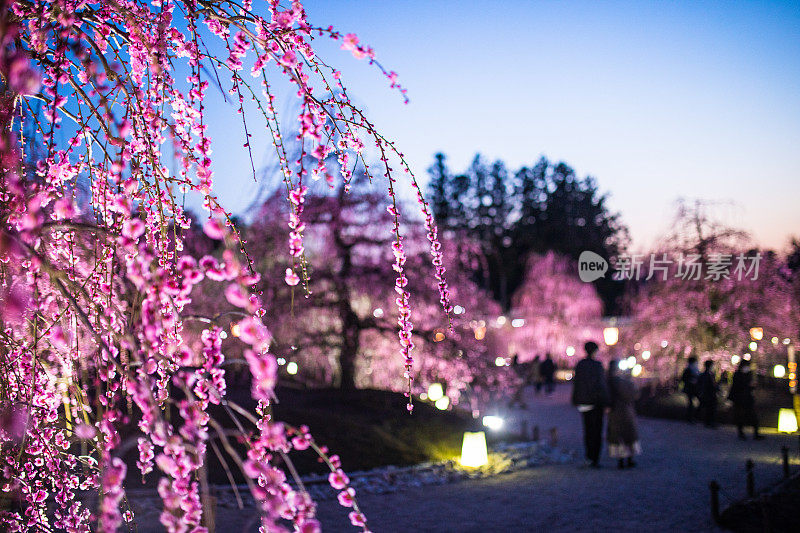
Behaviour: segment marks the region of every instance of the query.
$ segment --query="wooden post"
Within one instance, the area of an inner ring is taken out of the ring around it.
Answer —
[[[553,427],[550,429],[550,433],[549,446],[554,447],[557,445],[558,439],[558,432],[557,427]]]
[[[533,426],[533,441],[534,441],[538,443],[540,439],[540,430],[538,425]]]
[[[783,466],[784,477],[787,478],[790,476],[789,452],[789,448],[784,445],[781,449],[782,454]]]
[[[711,496],[711,511],[712,517],[715,523],[720,524],[720,519],[719,496],[720,486],[716,481],[717,480],[712,480],[709,485]]]
[[[754,471],[753,473],[754,465],[753,460],[749,459],[746,462],[746,483],[747,493],[748,497],[752,498],[755,494]]]

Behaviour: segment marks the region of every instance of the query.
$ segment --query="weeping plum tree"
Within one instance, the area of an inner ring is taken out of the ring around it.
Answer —
[[[514,347],[525,360],[537,355],[551,354],[555,360],[570,358],[578,353],[584,342],[600,338],[603,305],[593,285],[581,282],[577,275],[577,267],[573,261],[552,251],[544,255],[532,255],[528,260],[525,277],[514,298],[513,316],[524,320],[524,325],[514,329],[513,336]]]
[[[347,390],[357,388],[403,389],[402,371],[394,354],[395,323],[389,312],[397,296],[396,290],[380,282],[391,275],[390,249],[385,228],[391,227],[393,216],[383,208],[383,196],[361,176],[354,178],[350,194],[345,194],[342,187],[327,187],[322,181],[306,195],[304,213],[307,253],[316,290],[298,306],[296,289],[275,281],[288,264],[268,252],[281,229],[274,226],[286,204],[280,197],[273,197],[262,206],[253,223],[245,230],[256,270],[262,273],[261,289],[268,295],[273,312],[264,319],[274,337],[274,353],[300,364],[299,380],[318,385],[335,385]],[[408,286],[416,299],[414,341],[422,356],[416,359],[413,371],[419,393],[432,381],[445,382],[453,402],[468,388],[502,384],[508,371],[495,367],[486,342],[477,338],[470,323],[499,314],[499,306],[469,278],[468,264],[480,248],[460,241],[458,249],[445,254],[449,271],[448,282],[452,300],[466,311],[452,317],[450,329],[442,314],[438,291],[427,282],[425,263],[426,237],[412,225],[407,230]]]
[[[729,366],[731,356],[750,352],[750,328],[761,327],[766,341],[758,344],[758,350],[752,354],[756,363],[765,350],[773,350],[766,339],[797,339],[800,320],[800,304],[796,297],[790,257],[786,260],[772,252],[749,248],[747,233],[724,222],[712,205],[699,201],[691,203],[680,202],[672,228],[659,250],[651,255],[656,258],[670,261],[650,270],[650,262],[643,265],[642,276],[646,277],[630,300],[632,327],[622,341],[651,352],[652,358],[644,365],[650,372],[662,378],[669,378],[679,372],[685,358],[691,355],[718,360],[723,367]]]
[[[292,485],[276,463],[293,449],[315,448],[331,469],[330,481],[355,526],[368,529],[336,456],[327,457],[309,435],[270,418],[278,365],[269,350],[271,335],[264,322],[270,308],[255,288],[259,280],[230,216],[214,195],[212,144],[207,132],[206,95],[212,86],[229,93],[241,120],[247,154],[255,127],[268,131],[280,165],[288,200],[288,249],[291,265],[280,278],[306,292],[314,290],[304,252],[304,205],[309,177],[328,174],[328,156],[338,159],[340,179],[347,185],[357,165],[387,189],[400,356],[410,392],[413,349],[410,299],[405,272],[407,257],[395,206],[396,167],[408,171],[401,155],[349,100],[338,71],[316,56],[313,39],[333,39],[354,56],[374,64],[404,97],[394,72],[385,71],[356,36],[310,24],[300,1],[284,4],[271,0],[255,8],[250,1],[160,0],[64,1],[3,0],[0,10],[0,167],[0,368],[2,528],[8,531],[112,531],[135,523],[126,496],[127,465],[118,456],[123,426],[133,423],[138,433],[139,473],[155,476],[164,507],[159,520],[170,531],[202,531],[207,490],[203,467],[210,452],[243,474],[261,511],[261,531],[318,531],[314,505],[300,484]],[[236,341],[252,376],[252,397],[259,402],[253,413],[226,399],[226,359],[221,343]],[[293,83],[301,111],[292,120],[304,157],[288,157],[273,95],[275,83]],[[421,193],[418,197],[433,260],[431,276],[446,314],[451,311],[437,231]],[[203,280],[217,283],[233,309],[202,315],[188,313],[194,288]],[[198,196],[206,210],[201,223],[212,253],[185,241],[192,220],[183,209],[184,196]],[[232,419],[247,453],[237,454],[220,420],[208,415],[214,405]],[[380,163],[374,170],[365,164],[365,145],[374,146]],[[85,490],[99,493],[97,509],[82,504]],[[232,322],[238,336],[227,335]]]

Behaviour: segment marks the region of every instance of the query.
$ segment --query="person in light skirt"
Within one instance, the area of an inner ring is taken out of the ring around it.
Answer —
[[[641,453],[635,409],[635,404],[638,394],[637,386],[629,376],[619,370],[619,360],[612,360],[609,365],[608,372],[608,386],[611,397],[611,407],[608,414],[607,437],[609,455],[618,460],[618,469],[635,466],[634,456]]]

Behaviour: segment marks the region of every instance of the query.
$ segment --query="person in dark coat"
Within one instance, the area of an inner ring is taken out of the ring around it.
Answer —
[[[595,342],[590,341],[585,344],[586,357],[576,364],[573,380],[572,403],[577,407],[582,416],[586,457],[591,467],[599,469],[599,460],[602,443],[602,436],[604,408],[610,404],[610,397],[605,374],[602,363],[594,359],[599,347]]]
[[[527,405],[524,400],[524,392],[526,388],[530,383],[531,367],[532,363],[524,363],[519,361],[519,357],[515,354],[512,359],[512,368],[517,375],[520,381],[509,403],[509,407],[512,408],[516,405],[519,405],[521,409],[526,409]]]
[[[716,418],[718,403],[718,395],[720,387],[713,368],[714,362],[709,359],[704,362],[704,370],[698,378],[698,393],[700,404],[700,410],[703,414],[704,422],[707,427],[713,428],[717,427]]]
[[[698,366],[698,361],[697,357],[690,357],[680,379],[682,389],[687,398],[687,408],[686,417],[688,422],[694,423],[695,413],[696,408],[695,403],[698,398],[697,382],[700,372]]]
[[[535,389],[535,392],[538,396],[542,389],[543,381],[541,373],[541,365],[542,361],[540,356],[538,355],[531,361],[531,365],[529,374],[529,378]]]
[[[539,372],[544,385],[546,394],[551,394],[554,389],[554,383],[555,365],[552,359],[551,354],[547,353],[544,361],[542,361],[539,367]]]
[[[638,394],[637,386],[628,375],[619,371],[619,360],[613,360],[609,363],[608,374],[608,387],[611,399],[611,408],[608,413],[607,438],[610,457],[618,459],[618,468],[632,467],[636,465],[633,457],[641,453],[635,409],[635,404]]]
[[[749,360],[742,360],[733,375],[731,386],[728,395],[728,399],[734,404],[734,416],[737,428],[739,438],[745,440],[744,426],[749,425],[753,427],[753,439],[758,440],[765,438],[759,434],[759,423],[755,409],[753,377],[751,370],[751,364]]]

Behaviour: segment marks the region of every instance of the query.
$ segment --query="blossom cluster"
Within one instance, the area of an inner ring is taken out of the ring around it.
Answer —
[[[305,430],[296,431],[272,419],[270,409],[277,378],[275,357],[269,352],[271,335],[263,320],[269,309],[254,287],[259,280],[231,218],[213,194],[215,180],[204,100],[210,84],[225,85],[238,107],[249,154],[251,134],[244,103],[249,97],[259,110],[278,158],[291,207],[289,253],[303,269],[302,215],[306,176],[331,178],[325,162],[335,153],[343,182],[349,182],[353,163],[365,165],[365,139],[380,147],[388,174],[388,157],[396,151],[349,100],[339,72],[317,58],[311,40],[322,34],[341,41],[344,49],[375,64],[405,98],[405,91],[355,36],[311,25],[299,0],[285,6],[274,0],[255,10],[249,0],[238,4],[210,4],[184,0],[121,1],[115,2],[8,0],[0,8],[0,115],[3,127],[0,138],[0,351],[2,358],[0,412],[0,489],[17,503],[0,511],[0,522],[7,531],[112,531],[137,519],[126,507],[125,490],[131,476],[120,454],[124,440],[133,438],[139,453],[137,465],[141,475],[155,475],[164,508],[159,520],[169,532],[203,531],[203,488],[199,478],[210,447],[227,440],[225,428],[208,413],[211,405],[222,406],[237,428],[244,418],[253,429],[240,435],[248,450],[244,459],[223,446],[248,479],[262,514],[262,531],[318,531],[314,505],[303,490],[289,483],[274,458],[308,446],[328,457]],[[309,166],[304,156],[290,162],[280,130],[270,79],[279,75],[296,86],[300,104],[298,140],[316,162]],[[227,398],[225,339],[238,343],[249,368],[257,413],[250,413]],[[217,314],[196,317],[185,312],[202,282],[219,284],[237,319],[232,324]],[[406,362],[413,344],[399,229],[396,225],[400,335]],[[188,252],[195,219],[184,208],[184,195],[196,195],[207,212],[201,229],[216,251],[197,257]],[[355,527],[368,527],[346,482],[337,477],[334,486]],[[100,493],[99,509],[85,507],[78,495],[88,489]],[[214,39],[227,52],[219,57],[206,43]],[[284,282],[298,285],[300,276],[290,268]],[[333,472],[343,476],[340,464],[326,458]],[[258,84],[241,77],[246,64]],[[437,269],[437,281],[443,285],[443,269]]]

